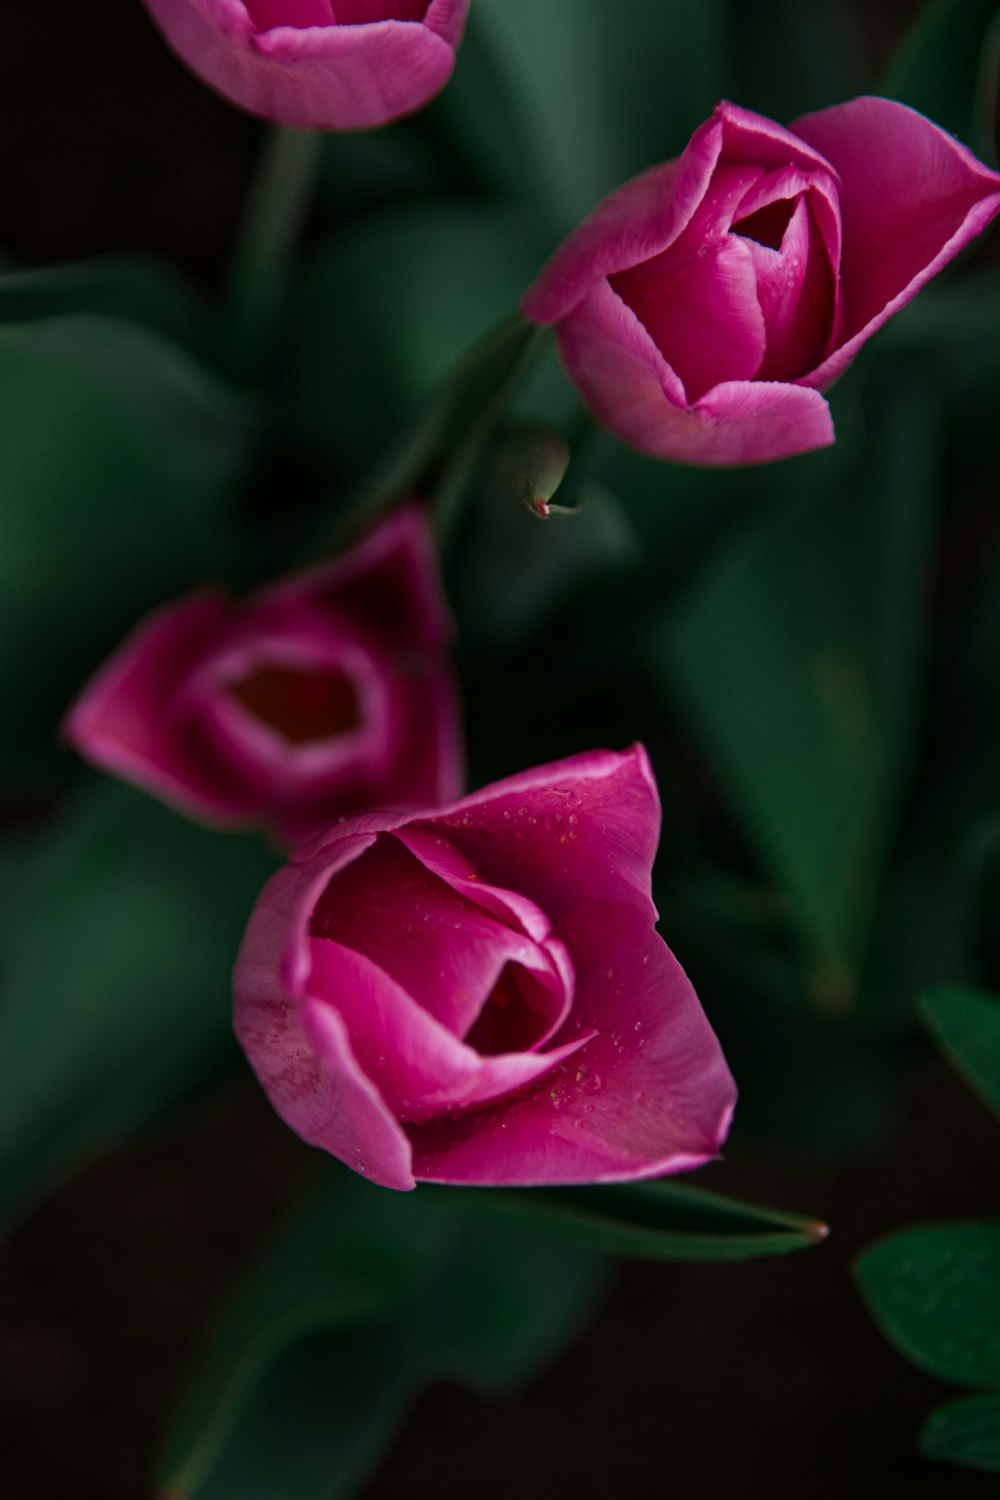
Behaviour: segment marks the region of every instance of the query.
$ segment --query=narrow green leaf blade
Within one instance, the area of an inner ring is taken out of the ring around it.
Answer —
[[[480,1193],[474,1195],[484,1212],[501,1212],[584,1248],[606,1254],[661,1261],[737,1261],[809,1247],[823,1241],[829,1230],[821,1221],[739,1202],[702,1189],[667,1180],[633,1185]]]
[[[874,1317],[890,1341],[908,1358],[942,1380],[974,1385],[1000,1386],[1000,1220],[949,1224],[905,1230],[876,1245],[862,1256],[857,1267],[858,1280]]]
[[[1000,1117],[1000,999],[989,993],[971,988],[954,986],[932,990],[920,1003],[921,1012],[936,1041],[956,1068],[990,1108]]]
[[[935,1411],[927,1422],[920,1439],[920,1452],[926,1457],[993,1472],[1000,1473],[1000,1395],[975,1395],[956,1400]]]

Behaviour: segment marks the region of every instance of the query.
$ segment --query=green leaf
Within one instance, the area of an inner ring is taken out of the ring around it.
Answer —
[[[31,782],[54,774],[54,734],[70,700],[86,678],[146,610],[231,565],[234,551],[229,512],[235,484],[247,459],[247,409],[188,356],[150,331],[102,317],[66,317],[0,329],[0,643],[0,683],[5,709],[3,767],[9,777]]]
[[[651,627],[646,657],[662,690],[678,702],[720,775],[732,806],[790,900],[792,913],[812,963],[811,992],[818,1007],[835,1012],[851,1004],[878,881],[896,828],[913,763],[924,667],[925,605],[933,556],[938,452],[934,413],[920,396],[900,399],[878,413],[881,442],[872,446],[862,472],[845,475],[834,465],[827,472],[828,482],[756,517],[721,552],[678,605]]]
[[[990,27],[998,15],[997,0],[935,0],[921,12],[886,71],[878,92],[914,107],[968,143],[976,132],[975,104],[984,47]]]
[[[121,1139],[175,1100],[230,1055],[230,973],[247,915],[276,860],[252,838],[209,833],[132,790],[90,781],[71,808],[40,837],[22,867],[4,951],[5,969],[0,1027],[5,1083],[0,1103],[0,1217],[9,1218],[57,1172]]]
[[[908,1358],[942,1380],[973,1385],[1000,1386],[1000,1221],[949,1224],[905,1230],[876,1245],[862,1256],[857,1267],[858,1279],[875,1318],[890,1341]]]
[[[921,1000],[920,1010],[935,1039],[948,1058],[989,1107],[1000,1117],[1000,999],[986,992],[966,987],[949,987],[933,991]]]
[[[414,1194],[392,1194],[329,1167],[310,1200],[235,1299],[191,1393],[164,1464],[165,1496],[188,1500],[273,1500],[337,1500],[358,1492],[415,1396],[430,1381],[449,1378],[488,1392],[509,1389],[560,1348],[589,1306],[603,1274],[598,1263],[517,1225],[470,1220],[468,1194],[420,1189]]]
[[[964,1465],[992,1472],[1000,1472],[1000,1395],[976,1395],[952,1401],[932,1414],[921,1435],[920,1450],[925,1457]]]
[[[729,91],[726,47],[729,13],[725,0],[704,0],[695,7],[677,0],[630,0],[627,18],[601,0],[478,0],[470,20],[470,35],[490,51],[511,103],[491,131],[485,127],[473,135],[495,140],[494,161],[508,127],[531,143],[529,154],[515,157],[522,192],[525,184],[559,230],[571,227],[607,192],[645,168],[679,153],[693,130]],[[455,107],[466,82],[460,66],[449,94]],[[479,107],[497,115],[496,90],[489,90]],[[476,99],[460,98],[465,117],[476,110]]]
[[[193,285],[170,264],[141,256],[107,255],[83,263],[8,271],[0,276],[0,325],[56,317],[98,315],[135,323],[202,353],[206,344],[208,311]]]
[[[739,1202],[699,1188],[663,1180],[633,1185],[542,1190],[473,1192],[465,1194],[488,1212],[502,1213],[583,1248],[606,1254],[658,1261],[738,1261],[805,1248],[823,1241],[829,1231],[823,1222]]]

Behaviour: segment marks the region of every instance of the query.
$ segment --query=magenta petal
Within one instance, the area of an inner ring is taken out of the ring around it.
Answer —
[[[312,923],[313,936],[331,939],[364,955],[404,988],[414,1001],[456,1036],[464,1036],[473,1025],[506,964],[518,963],[541,977],[552,998],[546,1008],[554,1017],[563,1013],[566,1001],[560,971],[532,939],[497,920],[436,876],[396,839],[385,834],[338,878],[334,877],[318,901]]]
[[[645,749],[638,745],[626,752],[594,751],[547,765],[484,788],[451,807],[415,821],[420,828],[439,833],[465,856],[486,883],[508,890],[514,889],[544,910],[553,923],[584,901],[604,898],[634,901],[641,911],[652,914],[650,871],[659,836],[661,805]]]
[[[234,1027],[239,1041],[276,1112],[305,1140],[326,1150],[383,1185],[405,1190],[413,1186],[407,1137],[355,1059],[343,1022],[327,1007],[298,1001],[309,967],[308,951],[301,930],[315,899],[317,882],[327,880],[328,867],[318,877],[315,868],[288,865],[271,879],[258,901],[234,969]],[[350,859],[362,846],[357,839],[345,842],[339,851],[340,860]]]
[[[531,1084],[558,1066],[585,1044],[586,1037],[574,1038],[548,1053],[525,1052],[483,1057],[436,1020],[376,964],[362,954],[324,939],[314,939],[311,945],[311,973],[306,987],[313,1003],[307,1007],[313,1015],[317,1004],[334,1011],[344,1024],[359,1065],[378,1088],[379,1095],[399,1119],[406,1121],[480,1104]]]
[[[430,25],[432,5],[426,23],[386,20],[365,25],[279,26],[258,33],[240,0],[144,0],[169,46],[208,84],[249,112],[292,126],[336,130],[362,129],[380,125],[420,108],[444,86],[453,68],[455,53],[449,37],[459,36],[469,1],[439,11]]]
[[[334,17],[329,0],[243,0],[255,28],[266,29],[281,25],[301,27],[333,24]]]
[[[611,279],[612,288],[635,313],[683,384],[690,404],[722,380],[752,379],[760,368],[765,352],[765,325],[757,295],[754,259],[748,244],[734,235],[699,245],[694,251],[680,258],[679,246]]]
[[[757,381],[753,382],[728,382],[717,387],[699,401],[695,413],[705,425],[705,446],[700,457],[695,458],[696,447],[693,443],[690,461],[734,465],[746,465],[767,462],[827,446],[834,441],[833,421],[828,404],[818,391],[791,384]]]
[[[249,811],[245,786],[209,756],[194,752],[187,724],[177,722],[174,706],[177,692],[208,645],[225,636],[234,608],[221,592],[205,589],[158,610],[141,622],[87,685],[63,722],[62,736],[90,762],[159,797],[196,818],[219,822],[238,819]]]
[[[606,198],[560,246],[521,301],[524,315],[536,323],[551,324],[565,317],[600,279],[635,266],[666,249],[682,232],[705,194],[721,148],[721,131],[711,120],[696,133],[682,157],[648,170]]]
[[[841,208],[844,230],[842,289],[844,301],[841,346],[807,377],[810,385],[825,387],[845,369],[861,345],[1000,212],[1000,175],[990,171],[953,137],[915,111],[890,100],[866,96],[795,121],[795,130],[829,157],[841,177]]]
[[[416,647],[436,649],[451,641],[455,627],[445,599],[430,529],[422,508],[412,504],[401,506],[348,553],[258,591],[252,599],[266,609],[279,608],[283,616],[293,606],[309,615],[332,605],[339,613],[366,619],[382,643],[411,651]]]
[[[460,1120],[432,1122],[410,1129],[415,1176],[420,1180],[454,1183],[548,1185],[637,1179],[692,1169],[715,1157],[730,1125],[736,1091],[716,1038],[682,969],[640,911],[611,903],[581,908],[559,931],[571,952],[580,979],[574,1015],[583,1026],[593,1026],[598,1034],[554,1074],[522,1095]]]

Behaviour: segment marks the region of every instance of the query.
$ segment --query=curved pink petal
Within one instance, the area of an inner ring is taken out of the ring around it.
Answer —
[[[582,907],[558,929],[571,952],[579,980],[573,1023],[598,1032],[576,1055],[536,1086],[467,1117],[410,1127],[414,1175],[420,1180],[450,1183],[545,1185],[632,1180],[692,1169],[717,1156],[731,1119],[737,1092],[717,1040],[680,965],[640,911],[608,902]]]
[[[506,965],[516,963],[538,976],[536,1039],[549,1035],[565,1014],[572,999],[559,966],[535,940],[499,921],[430,871],[398,840],[385,834],[327,885],[317,903],[309,926],[314,938],[328,939],[363,954],[403,988],[410,998],[457,1037],[464,1037],[473,1026]]]
[[[728,236],[703,244],[681,258],[679,245],[610,280],[613,290],[630,307],[684,385],[687,402],[692,403],[723,379],[752,379],[761,367],[765,352],[765,324],[758,297],[754,257],[748,244],[738,237]]]
[[[309,972],[309,952],[301,935],[319,890],[339,861],[353,858],[364,845],[364,837],[344,842],[334,859],[317,872],[316,867],[288,865],[266,885],[250,920],[233,973],[234,1025],[237,1038],[276,1112],[305,1140],[328,1151],[381,1185],[405,1190],[414,1187],[407,1136],[355,1059],[344,1023],[326,1005],[297,1001]]]
[[[645,748],[637,745],[625,752],[591,752],[547,765],[483,788],[451,807],[410,820],[413,827],[440,834],[466,857],[485,883],[506,890],[515,890],[543,910],[554,924],[583,901],[597,899],[632,900],[644,913],[653,914],[650,871],[659,836],[661,806]]]
[[[692,465],[723,466],[765,462],[830,444],[834,438],[829,406],[819,394],[797,385],[751,381],[723,383],[706,393],[694,406],[687,406],[680,382],[634,314],[603,281],[556,331],[562,361],[596,418],[637,449],[654,457]]]
[[[563,320],[601,279],[634,267],[664,251],[677,240],[705,200],[718,166],[746,166],[753,172],[792,164],[803,171],[829,170],[826,160],[787,130],[751,111],[723,102],[695,133],[679,158],[652,168],[609,195],[558,248],[521,301],[522,312],[535,323],[550,324]]]
[[[828,404],[818,391],[791,384],[757,381],[724,383],[707,393],[697,404],[694,414],[703,425],[704,439],[693,439],[686,461],[722,465],[747,465],[768,462],[821,448],[834,442],[833,422]]]
[[[311,942],[311,973],[306,987],[309,1000],[335,1012],[346,1028],[358,1064],[396,1118],[407,1123],[437,1113],[471,1108],[525,1087],[560,1066],[586,1042],[582,1036],[548,1052],[521,1052],[483,1057],[432,1016],[396,981],[366,955],[320,937]]]
[[[144,0],[167,43],[206,83],[249,112],[296,127],[342,130],[371,128],[421,108],[444,86],[453,68],[457,42],[468,3],[428,9],[426,23],[407,20],[382,20],[363,25],[280,25],[258,32],[240,0]]]
[[[385,643],[404,649],[437,649],[453,640],[455,626],[444,593],[435,547],[425,511],[413,503],[398,508],[346,554],[261,589],[251,597],[254,604],[267,608],[304,610],[308,618],[332,605],[338,615],[364,619],[372,633]]]
[[[834,317],[836,281],[819,231],[813,220],[807,194],[798,196],[780,242],[774,249],[765,244],[747,241],[754,261],[756,289],[766,328],[766,354],[757,376],[764,380],[790,380],[816,363],[828,347]],[[742,221],[749,229],[753,219]]]
[[[863,343],[1000,212],[1000,176],[986,168],[959,141],[910,108],[886,99],[864,97],[799,119],[792,128],[826,155],[839,172],[844,233],[842,275],[844,305],[841,345],[806,378],[810,386],[826,387],[843,371]]]
[[[88,761],[161,798],[193,817],[219,822],[241,819],[249,811],[246,790],[239,778],[227,778],[224,766],[193,744],[189,725],[177,721],[176,697],[206,648],[226,637],[235,608],[221,591],[204,589],[151,613],[137,626],[89,682],[65,718],[60,734]]]

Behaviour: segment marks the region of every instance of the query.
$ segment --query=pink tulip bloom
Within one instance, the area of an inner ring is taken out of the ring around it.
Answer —
[[[421,108],[444,86],[451,74],[465,24],[469,0],[145,0],[148,9],[170,47],[198,76],[232,102],[253,113],[290,126],[350,131],[378,126]]]
[[[266,886],[251,918],[234,973],[236,1033],[275,1110],[301,1136],[381,1185],[406,1190],[419,1180],[461,1184],[563,1184],[637,1179],[694,1168],[717,1155],[731,1119],[736,1090],[718,1044],[684,971],[656,931],[650,874],[661,822],[658,793],[644,749],[623,753],[593,752],[522,773],[446,807],[411,815],[371,814],[340,823],[297,852]]]
[[[627,443],[652,456],[701,466],[761,463],[832,443],[831,413],[823,395],[871,335],[1000,212],[1000,179],[951,136],[911,109],[885,99],[864,97],[799,119],[790,129],[722,102],[677,159],[655,167],[611,194],[562,244],[522,301],[528,319],[554,326],[564,366],[596,417]]]
[[[376,806],[419,806],[457,796],[464,776],[456,690],[446,653],[452,626],[439,584],[430,536],[420,509],[402,509],[347,555],[234,602],[221,589],[205,588],[160,609],[140,623],[84,690],[65,721],[64,736],[86,759],[161,798],[199,821],[226,828],[261,824],[290,845],[341,815]]]

